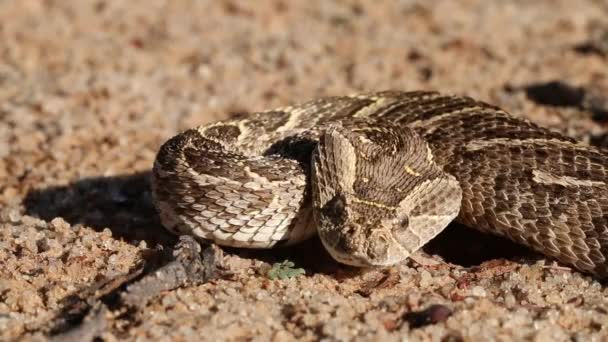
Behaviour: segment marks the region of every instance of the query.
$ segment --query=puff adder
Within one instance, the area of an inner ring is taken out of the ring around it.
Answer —
[[[187,234],[227,246],[263,248],[296,243],[317,234],[330,254],[340,262],[357,266],[385,266],[401,262],[455,220],[472,228],[506,237],[583,271],[603,278],[608,276],[608,154],[602,150],[581,144],[570,138],[509,114],[497,107],[469,98],[424,91],[410,92],[387,91],[375,93],[323,98],[292,106],[209,124],[180,133],[162,145],[155,161],[152,176],[153,197],[164,227],[177,234]]]

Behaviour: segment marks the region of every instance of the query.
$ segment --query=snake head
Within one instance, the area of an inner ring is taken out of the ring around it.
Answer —
[[[361,267],[388,266],[401,262],[445,228],[459,214],[462,192],[457,180],[434,163],[431,150],[425,141],[412,130],[382,122],[366,120],[352,120],[329,126],[321,136],[312,158],[312,169],[311,178],[313,202],[313,211],[320,239],[333,258],[342,263]]]

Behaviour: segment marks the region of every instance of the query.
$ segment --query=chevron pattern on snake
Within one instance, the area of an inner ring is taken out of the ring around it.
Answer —
[[[363,267],[392,265],[403,260],[439,233],[453,220],[475,229],[503,236],[599,278],[608,277],[608,155],[605,151],[579,143],[571,138],[511,115],[497,107],[470,98],[425,91],[406,92],[386,91],[374,93],[322,98],[295,105],[205,125],[182,132],[163,144],[154,163],[152,179],[153,197],[164,227],[177,234],[188,234],[226,246],[261,248],[293,244],[318,234],[328,252],[339,262]]]

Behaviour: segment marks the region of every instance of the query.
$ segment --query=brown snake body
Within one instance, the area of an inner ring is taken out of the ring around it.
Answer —
[[[163,225],[176,234],[188,234],[229,246],[264,248],[298,242],[317,233],[332,256],[341,262],[361,266],[385,266],[401,261],[441,231],[453,218],[472,228],[506,237],[585,272],[601,277],[608,277],[608,154],[596,148],[580,144],[573,139],[510,115],[501,109],[466,97],[448,96],[433,92],[389,92],[325,98],[293,106],[211,124],[186,131],[170,139],[160,149],[153,170],[153,194]]]

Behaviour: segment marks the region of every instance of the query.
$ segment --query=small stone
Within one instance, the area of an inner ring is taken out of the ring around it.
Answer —
[[[554,304],[559,305],[563,303],[563,300],[561,296],[557,293],[550,293],[545,296],[545,301],[550,304]]]
[[[486,292],[484,288],[480,286],[476,286],[471,289],[471,295],[478,297],[486,297]]]
[[[419,285],[423,288],[430,286],[433,282],[433,278],[431,274],[428,271],[424,270],[420,272],[420,280]]]
[[[9,221],[12,223],[20,223],[21,219],[21,216],[19,212],[15,209],[14,209],[10,211],[8,215]]]
[[[147,243],[145,240],[141,240],[137,245],[138,248],[141,249],[146,249],[148,248]]]
[[[60,217],[56,217],[50,222],[52,227],[54,228],[58,231],[68,229],[70,226],[64,219]]]
[[[505,305],[508,307],[513,307],[515,306],[517,302],[515,296],[512,294],[510,293],[506,295],[504,299]]]

